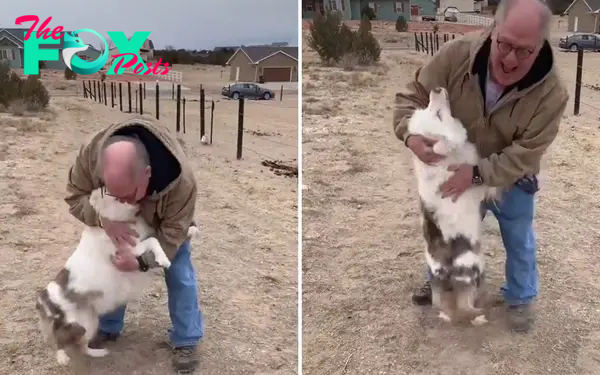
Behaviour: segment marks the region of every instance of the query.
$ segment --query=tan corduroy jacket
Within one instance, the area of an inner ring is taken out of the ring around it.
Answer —
[[[75,160],[69,171],[67,189],[68,194],[65,200],[70,207],[70,213],[79,220],[89,226],[99,226],[98,216],[89,203],[90,192],[101,186],[101,179],[96,173],[96,169],[98,153],[102,145],[109,136],[126,128],[133,126],[147,130],[165,147],[176,160],[179,165],[179,173],[160,191],[153,191],[141,201],[141,214],[157,231],[157,238],[163,249],[169,258],[173,259],[177,250],[187,238],[187,234],[194,215],[197,192],[197,184],[186,156],[178,141],[172,133],[160,125],[144,120],[135,119],[111,125],[107,128],[96,133],[89,142],[81,147]],[[153,176],[159,172],[153,166]],[[149,150],[152,165],[152,150]]]
[[[438,86],[447,88],[450,97],[452,114],[462,122],[467,130],[469,140],[475,143],[482,158],[479,164],[480,172],[486,184],[501,187],[508,187],[525,175],[539,173],[542,156],[558,134],[559,125],[569,97],[565,87],[556,73],[553,54],[550,45],[546,42],[528,75],[517,84],[509,88],[489,113],[484,113],[484,88],[489,52],[491,47],[490,28],[447,42],[428,63],[417,69],[414,78],[403,91],[396,94],[393,125],[396,136],[403,141],[407,135],[407,122],[415,108],[425,108],[428,104],[430,90]]]

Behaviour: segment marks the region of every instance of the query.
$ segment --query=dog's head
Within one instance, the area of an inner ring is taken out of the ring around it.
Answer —
[[[119,201],[117,198],[111,195],[103,188],[97,188],[90,195],[89,202],[94,209],[100,216],[113,221],[128,221],[134,219],[139,210],[139,204],[131,204]]]

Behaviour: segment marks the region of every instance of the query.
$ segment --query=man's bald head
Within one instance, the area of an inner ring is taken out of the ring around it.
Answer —
[[[495,22],[498,27],[506,26],[512,29],[522,29],[523,34],[532,32],[539,33],[540,39],[548,39],[550,34],[550,25],[552,18],[552,12],[546,3],[542,0],[502,0],[498,6],[495,15]],[[518,32],[521,30],[514,30]]]
[[[98,157],[97,171],[106,186],[111,190],[117,192],[123,192],[126,196],[126,192],[135,190],[135,186],[147,184],[149,176],[150,162],[148,153],[144,145],[138,138],[123,136],[111,136],[103,146]]]

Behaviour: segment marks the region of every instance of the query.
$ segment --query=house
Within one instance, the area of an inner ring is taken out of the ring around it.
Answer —
[[[139,53],[140,58],[145,62],[154,61],[154,45],[151,39],[147,39],[140,48]],[[115,45],[109,49],[109,56],[105,65],[103,69],[108,70],[112,65],[115,58],[112,56],[122,54]]]
[[[0,62],[8,62],[9,67],[13,69],[20,69],[24,68],[24,37],[28,30],[27,28],[0,28]],[[44,61],[45,67],[48,69],[64,70],[66,66],[62,58],[61,54],[59,54],[59,60],[53,61]],[[39,49],[55,49],[62,50],[64,40],[62,37],[59,44],[41,44]]]
[[[298,82],[298,47],[249,46],[242,46],[230,57],[226,64],[231,66],[230,77],[230,81],[253,82],[258,82],[262,76],[265,82]]]
[[[568,26],[567,30],[571,32],[579,32],[596,33],[600,32],[600,24],[599,20],[600,8],[600,0],[574,0],[567,8],[564,13],[568,15]]]
[[[344,20],[360,20],[362,11],[367,6],[373,9],[376,16],[375,20],[390,21],[396,21],[398,16],[402,15],[407,19],[413,18],[423,15],[435,15],[438,7],[435,0],[331,0],[302,0],[302,15],[303,19],[313,19],[315,14],[319,13],[323,14],[328,11],[339,11]]]
[[[442,14],[447,8],[452,7],[456,8],[460,12],[475,12],[475,1],[471,0],[437,0],[439,3],[437,7],[439,9],[439,13]]]
[[[152,41],[153,40],[147,39],[143,44],[139,51],[139,54],[142,59],[146,62],[153,61],[154,59],[154,45]]]
[[[92,45],[88,43],[88,49],[84,50],[75,54],[83,60],[89,61],[93,61],[99,58],[101,51],[97,49]]]

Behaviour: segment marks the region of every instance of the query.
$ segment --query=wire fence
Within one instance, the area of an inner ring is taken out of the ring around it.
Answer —
[[[83,97],[127,113],[153,114],[156,119],[167,116],[175,115],[175,132],[185,134],[198,130],[200,144],[221,146],[226,150],[234,146],[236,159],[241,160],[246,151],[264,158],[262,164],[268,167],[276,174],[288,177],[298,177],[297,164],[298,148],[297,141],[286,139],[273,139],[282,136],[281,132],[263,131],[248,126],[250,121],[258,125],[264,124],[266,119],[277,123],[282,127],[291,123],[289,115],[283,118],[277,116],[277,111],[287,108],[296,109],[294,118],[297,122],[297,104],[293,105],[283,102],[283,86],[278,99],[260,101],[241,95],[237,100],[238,106],[232,105],[236,101],[228,98],[218,99],[206,94],[205,89],[201,86],[197,95],[183,95],[181,84],[173,84],[170,91],[158,83],[151,89],[143,83],[94,81],[83,81]],[[297,135],[297,124],[293,127],[287,126],[287,133]],[[254,116],[260,115],[261,119],[253,119],[248,110],[254,108]],[[237,127],[227,126],[236,120],[233,116],[237,117]],[[248,144],[257,145],[249,148]],[[295,167],[289,164],[294,161]]]
[[[574,101],[573,115],[579,115],[581,112],[581,104],[588,110],[595,111],[600,117],[600,104],[598,99],[600,99],[600,84],[587,84],[583,83],[583,75],[584,53],[584,49],[578,49],[577,54]],[[582,90],[584,90],[585,96],[591,100],[582,100]]]

